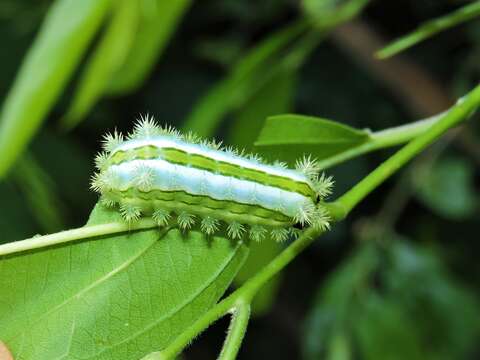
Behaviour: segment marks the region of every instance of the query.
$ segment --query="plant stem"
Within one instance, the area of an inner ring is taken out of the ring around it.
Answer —
[[[397,152],[378,167],[337,200],[336,203],[340,204],[347,213],[370,193],[390,176],[426,147],[432,143],[449,129],[468,117],[480,104],[480,84],[454,106],[423,134],[413,140]]]
[[[408,124],[372,133],[367,141],[360,145],[319,161],[319,167],[323,169],[331,167],[348,160],[373,151],[402,144],[407,142],[417,137],[426,131],[441,118],[446,113],[443,113],[435,116]]]
[[[141,360],[159,360],[174,359],[191,341],[195,336],[204,330],[211,324],[223,316],[230,311],[234,311],[239,304],[250,303],[253,297],[256,293],[266,282],[280,271],[289,263],[316,238],[323,232],[312,228],[309,228],[296,240],[266,266],[255,275],[242,286],[209,310],[180,335],[166,348],[159,352],[151,353]]]
[[[449,14],[429,21],[425,23],[411,33],[405,36],[403,36],[389,45],[376,53],[376,57],[380,59],[384,59],[392,56],[426,39],[441,31],[445,30],[456,25],[470,20],[476,17],[480,16],[480,2],[473,2],[472,4],[468,4]]]
[[[109,234],[144,229],[153,228],[157,227],[156,223],[150,218],[144,218],[133,224],[129,224],[125,222],[115,222],[78,228],[42,236],[35,236],[31,238],[23,240],[0,245],[0,256],[47,246],[55,245],[67,242],[88,238],[96,237]]]
[[[218,359],[221,360],[234,360],[236,357],[239,350],[246,331],[251,311],[249,302],[239,302],[233,311],[232,317],[227,337],[226,338],[221,352]]]
[[[468,117],[480,103],[480,84],[466,97],[432,124],[427,133],[424,128],[421,135],[401,149],[335,202],[326,205],[334,221],[342,219],[366,196],[402,166],[450,128]],[[324,231],[311,228],[307,228],[302,235],[241,287],[209,310],[180,335],[166,348],[162,351],[150,354],[142,360],[158,360],[172,359],[176,356],[189,344],[191,340],[210,325],[228,312],[237,309],[239,304],[250,303],[257,292],[266,282],[279,272],[320,235]],[[403,138],[407,137],[405,126],[395,136],[383,133],[383,140],[386,144],[393,139]],[[235,335],[239,343],[245,332],[246,324],[246,319],[243,328],[239,326],[244,332],[240,335]]]

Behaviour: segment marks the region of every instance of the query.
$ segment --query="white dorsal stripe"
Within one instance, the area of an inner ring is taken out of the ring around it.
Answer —
[[[312,201],[311,199],[295,192],[289,191],[272,186],[260,184],[256,182],[229,177],[190,167],[173,164],[156,158],[155,160],[134,160],[111,166],[118,178],[115,182],[117,189],[122,191],[137,187],[135,183],[136,176],[139,171],[143,171],[147,168],[151,170],[153,175],[153,181],[150,187],[152,190],[173,191],[181,190],[193,195],[205,195],[218,200],[225,200],[254,205],[259,205],[269,209],[278,211],[289,217],[293,217],[304,204]]]
[[[237,165],[243,168],[256,170],[270,174],[287,178],[303,183],[310,184],[310,182],[305,175],[294,170],[281,168],[270,165],[263,164],[221,151],[210,149],[200,145],[187,143],[183,141],[164,136],[155,136],[155,137],[144,139],[136,139],[128,140],[121,144],[112,152],[112,156],[118,151],[126,151],[145,146],[153,146],[159,148],[174,148],[192,154],[200,155],[206,157],[219,161],[225,162]]]

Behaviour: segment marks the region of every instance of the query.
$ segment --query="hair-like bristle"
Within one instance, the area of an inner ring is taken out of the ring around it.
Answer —
[[[104,182],[103,184],[101,173],[95,173],[91,176],[90,185],[90,189],[98,193],[102,193],[102,189],[104,188]]]
[[[294,216],[294,220],[296,223],[300,223],[302,226],[309,225],[312,223],[314,216],[315,218],[316,210],[315,205],[311,202],[310,201],[306,201],[302,206],[300,206],[297,212]]]
[[[264,226],[254,225],[250,228],[249,234],[250,238],[251,239],[258,242],[262,241],[265,237],[267,233],[267,231]]]
[[[95,162],[95,167],[100,171],[107,169],[108,165],[108,153],[104,152],[101,152],[97,154],[94,160]]]
[[[145,165],[141,164],[136,167],[135,171],[134,180],[135,185],[142,191],[146,192],[150,191],[155,180],[155,174],[153,170],[149,167]]]
[[[302,158],[297,160],[295,166],[296,170],[302,172],[307,178],[311,179],[315,179],[317,175],[320,170],[320,168],[317,160],[311,157],[311,155],[307,155],[309,156],[305,156]]]
[[[141,209],[140,207],[129,204],[122,204],[120,208],[120,212],[123,218],[129,223],[137,221],[140,218],[141,214]]]
[[[264,162],[263,158],[259,155],[255,153],[248,153],[246,157],[251,161],[260,164]]]
[[[214,139],[210,140],[204,139],[199,142],[199,145],[207,149],[216,150],[220,150],[222,147],[222,141],[217,141]]]
[[[106,195],[103,195],[100,199],[100,201],[101,205],[108,208],[112,208],[116,206],[117,204],[118,203],[114,200],[110,198]]]
[[[123,143],[124,139],[123,135],[120,133],[115,129],[113,133],[108,133],[103,136],[102,145],[104,150],[108,153],[112,152],[116,147],[122,143]]]
[[[188,142],[194,144],[198,144],[203,140],[198,135],[191,131],[189,131],[189,132],[183,135],[182,138],[183,141]]]
[[[195,216],[184,211],[178,214],[177,218],[177,222],[181,230],[187,230],[191,228],[194,224],[195,222]]]
[[[178,140],[182,138],[182,136],[179,131],[172,126],[168,125],[166,125],[164,126],[159,128],[159,134],[162,135],[171,137]]]
[[[104,193],[113,189],[117,187],[119,178],[117,173],[112,169],[110,168],[105,171],[98,173],[94,174],[92,178],[90,188],[95,191],[100,193]]]
[[[210,216],[206,216],[206,217],[202,219],[200,227],[203,232],[208,235],[211,235],[216,232],[219,229],[220,221]]]
[[[98,173],[96,173],[92,176],[91,181],[90,188],[96,192],[100,193],[101,194],[107,191],[111,190],[112,186],[111,185],[112,183],[110,178],[111,172],[107,171]]]
[[[289,229],[289,233],[293,241],[294,240],[295,240],[301,235],[302,231],[303,230],[296,228],[292,227]]]
[[[280,169],[288,169],[288,167],[287,163],[286,163],[282,161],[277,160],[273,162],[272,166],[276,167]]]
[[[272,229],[270,233],[272,238],[276,241],[278,242],[282,242],[287,240],[289,236],[289,230],[285,228],[274,228],[276,229]]]
[[[317,205],[315,209],[315,213],[312,219],[310,226],[311,226],[316,229],[324,231],[328,230],[330,227],[330,219],[328,211],[320,205]]]
[[[160,226],[166,226],[168,225],[171,218],[170,212],[166,210],[162,209],[158,209],[154,211],[152,215],[152,219]]]
[[[227,154],[227,155],[234,156],[238,156],[238,150],[234,147],[230,145],[223,148],[223,152]]]
[[[237,222],[233,222],[229,224],[227,228],[227,235],[232,239],[234,239],[241,238],[245,232],[245,226]]]
[[[133,129],[132,133],[128,135],[128,138],[131,139],[148,138],[159,135],[162,131],[156,122],[153,116],[151,116],[147,113],[146,115],[140,115],[140,119],[138,119]]]
[[[317,175],[317,176],[313,182],[313,186],[316,193],[319,198],[322,199],[328,196],[332,193],[332,189],[334,184],[333,178],[322,173],[323,174]]]

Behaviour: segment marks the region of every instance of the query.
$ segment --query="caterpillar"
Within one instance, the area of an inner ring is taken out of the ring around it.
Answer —
[[[231,147],[222,147],[221,143],[203,140],[192,133],[182,134],[171,126],[160,127],[150,115],[140,117],[134,126],[133,131],[125,137],[116,131],[103,137],[103,150],[94,158],[97,171],[92,178],[91,188],[101,195],[100,200],[105,206],[118,208],[124,220],[131,223],[143,216],[151,216],[159,226],[166,226],[175,222],[181,230],[189,230],[197,221],[201,231],[208,235],[216,233],[223,225],[229,238],[240,239],[247,233],[251,240],[260,241],[268,235],[279,242],[286,239],[294,232],[294,226],[312,226],[318,228],[329,228],[328,215],[321,202],[330,193],[333,182],[331,178],[319,173],[317,162],[308,155],[297,161],[295,170],[278,161],[270,165],[254,154],[247,155]]]

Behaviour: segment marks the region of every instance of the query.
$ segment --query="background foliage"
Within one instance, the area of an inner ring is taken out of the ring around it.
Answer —
[[[270,157],[290,160],[298,154],[281,145],[312,134],[307,117],[289,119],[303,124],[300,130],[269,128],[275,117],[270,117],[261,131],[265,118],[273,115],[295,113],[336,120],[346,126],[323,127],[325,137],[316,136],[294,151],[309,151],[321,158],[368,142],[369,132],[396,126],[443,111],[479,80],[480,23],[477,19],[444,32],[390,60],[380,62],[371,56],[391,39],[409,32],[422,22],[449,13],[469,1],[372,1],[355,20],[339,25],[367,1],[207,0],[202,2],[180,1],[99,1],[25,1],[3,0],[0,4],[0,32],[3,39],[0,76],[0,99],[5,99],[0,118],[0,222],[2,243],[84,224],[97,199],[88,189],[93,156],[99,149],[99,140],[106,129],[129,130],[138,114],[148,112],[164,122],[246,148],[252,147]],[[254,317],[238,358],[373,359],[468,359],[478,358],[480,269],[476,256],[478,252],[480,142],[478,121],[471,121],[445,137],[367,199],[347,219],[315,243],[280,276],[273,279],[254,301]],[[349,189],[392,151],[382,150],[327,169],[336,178],[335,197]],[[193,359],[214,358],[223,339],[227,320],[221,320],[189,348],[184,357]],[[249,258],[233,282],[237,287],[273,257],[285,245],[269,242],[252,245]],[[216,301],[236,271],[218,272],[218,287],[208,290],[197,300],[205,305]],[[215,250],[220,268],[229,250],[220,243]],[[192,259],[202,259],[202,246],[183,249],[192,252]],[[54,271],[42,268],[41,253],[30,264],[39,271]],[[26,271],[11,258],[10,275]],[[30,307],[30,315],[43,310],[41,300]],[[32,338],[35,344],[47,341],[39,330]],[[268,143],[269,130],[278,136],[279,144]],[[158,294],[175,290],[170,285],[159,286]],[[61,280],[69,292],[80,285]],[[167,256],[164,243],[152,250]],[[342,141],[331,143],[323,141],[333,134]],[[29,297],[36,298],[39,290],[33,283]],[[114,297],[127,296],[119,284]],[[195,304],[183,316],[195,317]],[[165,334],[154,332],[159,347]],[[181,277],[181,258],[173,259]],[[102,323],[102,319],[85,319],[86,323]],[[71,250],[82,254],[82,243]],[[21,328],[23,319],[10,320]],[[228,266],[240,268],[240,259]],[[18,72],[28,50],[29,58]],[[247,257],[240,248],[236,256]],[[111,261],[121,261],[126,252]],[[148,305],[134,302],[142,310]],[[151,241],[147,232],[142,241]],[[102,267],[97,275],[109,272]],[[81,301],[70,306],[86,306]],[[184,295],[197,289],[184,289]]]

